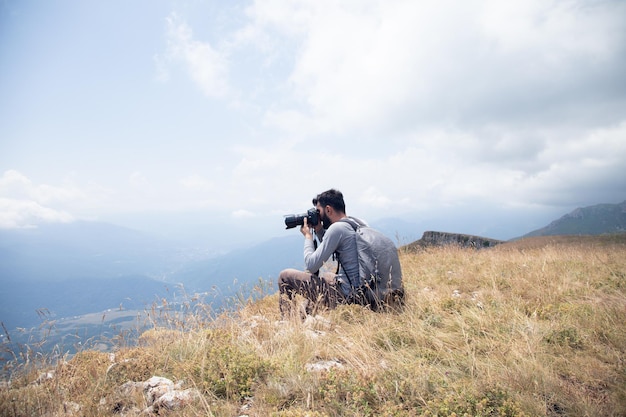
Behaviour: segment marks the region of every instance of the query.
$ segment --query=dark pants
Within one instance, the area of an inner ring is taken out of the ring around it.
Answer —
[[[295,311],[295,295],[298,294],[302,296],[307,300],[306,309],[306,313],[314,315],[320,309],[333,309],[339,304],[343,303],[345,300],[333,273],[321,273],[319,276],[314,274],[293,269],[286,269],[281,272],[278,279],[278,285],[280,294],[279,303],[280,311],[283,318],[287,317]]]

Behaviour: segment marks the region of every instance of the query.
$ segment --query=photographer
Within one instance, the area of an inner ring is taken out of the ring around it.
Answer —
[[[299,294],[307,299],[306,314],[314,314],[319,307],[334,308],[339,304],[348,302],[348,297],[352,290],[349,281],[345,277],[359,277],[359,264],[355,231],[351,224],[340,220],[348,218],[345,212],[345,205],[342,192],[332,189],[320,194],[312,200],[317,212],[304,217],[300,230],[304,237],[304,259],[307,272],[291,269],[284,270],[279,274],[278,282],[281,314],[283,319],[293,312],[295,294]],[[337,255],[341,268],[337,274],[328,272],[319,272],[320,268],[333,254]],[[363,221],[350,217],[352,221],[362,226],[367,226]],[[313,233],[315,233],[320,243],[317,248],[315,244]],[[316,225],[309,226],[309,219],[313,219]]]

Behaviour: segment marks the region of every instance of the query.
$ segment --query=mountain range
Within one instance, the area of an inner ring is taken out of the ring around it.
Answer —
[[[521,237],[547,236],[556,235],[594,235],[610,233],[617,233],[626,232],[626,201],[618,204],[600,204],[576,209],[558,219],[553,221],[546,226],[528,233]]]
[[[221,254],[187,245],[183,242],[156,237],[145,233],[109,224],[90,222],[76,222],[65,224],[50,224],[31,229],[11,230],[0,230],[0,321],[8,328],[36,326],[41,323],[41,311],[49,318],[73,316],[111,309],[141,309],[157,300],[177,297],[181,292],[196,293],[212,292],[223,298],[236,294],[242,287],[254,285],[260,279],[274,283],[280,271],[286,267],[302,268],[302,236],[296,232]],[[626,231],[626,201],[619,204],[603,204],[577,209],[541,228],[523,236],[532,236],[563,234],[596,234]],[[375,222],[371,225],[386,234],[400,245],[416,241],[420,236],[419,226],[409,221],[389,218]]]

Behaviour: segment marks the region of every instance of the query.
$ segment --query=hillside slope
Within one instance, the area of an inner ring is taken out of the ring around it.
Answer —
[[[196,310],[170,312],[172,320],[143,334],[139,346],[126,346],[122,338],[114,354],[88,350],[52,366],[47,359],[37,367],[32,359],[26,367],[8,359],[6,368],[14,374],[0,391],[0,415],[115,415],[138,416],[154,400],[151,376],[166,377],[178,385],[170,389],[189,394],[188,400],[145,410],[163,415],[192,416],[446,416],[457,415],[508,416],[577,416],[626,414],[626,326],[626,234],[607,237],[554,239],[536,238],[525,247],[522,240],[479,251],[449,246],[411,253],[400,252],[408,298],[404,311],[394,314],[374,313],[357,306],[344,306],[302,322],[296,318],[281,322],[274,292],[254,302],[244,302],[236,312],[210,320]]]
[[[626,201],[618,204],[601,204],[577,209],[552,222],[548,225],[542,228],[533,231],[523,236],[524,237],[555,235],[594,235],[606,233],[616,233],[626,231]]]

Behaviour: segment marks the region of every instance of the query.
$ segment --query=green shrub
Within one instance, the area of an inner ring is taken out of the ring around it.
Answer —
[[[204,390],[224,399],[241,399],[252,396],[255,383],[265,378],[272,368],[271,364],[254,353],[249,351],[245,351],[243,346],[227,341],[228,336],[227,332],[214,331],[211,337],[202,362],[196,366],[195,374],[200,380],[200,385]]]
[[[467,394],[463,395],[450,395],[442,399],[438,398],[429,402],[422,414],[424,416],[493,417],[522,417],[526,416],[519,404],[512,400],[507,392],[500,389],[495,388],[487,390],[484,394],[478,395]]]

